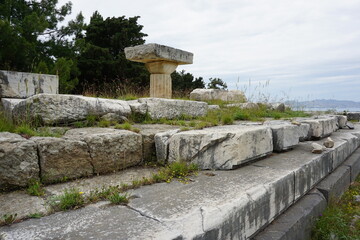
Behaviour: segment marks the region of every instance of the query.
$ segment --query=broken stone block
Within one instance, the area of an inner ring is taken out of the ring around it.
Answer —
[[[265,126],[249,126],[233,125],[231,126],[221,126],[196,130],[186,131],[177,133],[170,137],[169,141],[169,147],[168,162],[185,161],[197,164],[202,169],[231,169],[245,163],[265,156],[273,151],[273,147],[272,132],[270,128]]]
[[[22,72],[8,71],[0,70],[0,98],[26,98],[38,94],[42,93],[57,94],[59,86],[59,79],[57,75],[38,74]]]
[[[51,183],[60,181],[64,179],[72,179],[87,176],[91,176],[93,173],[93,168],[87,144],[85,142],[77,140],[66,139],[50,137],[34,137],[30,139],[35,141],[38,147],[39,160],[41,171],[41,178],[43,183]]]
[[[142,137],[141,135],[130,131],[105,128],[81,128],[77,129],[74,129],[67,131],[63,138],[65,139],[78,140],[84,141],[87,145],[90,153],[91,161],[95,173],[108,173],[117,171],[132,166],[134,166],[142,162],[143,158],[142,151]]]
[[[156,150],[157,161],[163,163],[164,163],[167,161],[169,152],[169,139],[175,134],[181,131],[179,130],[181,129],[173,129],[175,130],[171,130],[164,132],[155,134],[154,138]]]
[[[338,118],[339,128],[341,129],[346,128],[347,118],[347,116],[341,115],[337,115],[336,117]]]
[[[16,134],[5,132],[0,132],[0,190],[6,190],[19,187],[26,187],[30,180],[39,180],[39,169],[37,151],[37,147],[34,141],[28,140]]]

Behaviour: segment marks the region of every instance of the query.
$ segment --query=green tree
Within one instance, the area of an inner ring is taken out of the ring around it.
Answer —
[[[174,91],[178,91],[186,93],[191,91],[196,88],[204,88],[205,86],[204,82],[202,77],[196,78],[194,80],[194,76],[190,73],[185,73],[185,69],[181,71],[176,71],[171,74],[172,82],[172,88]]]
[[[143,27],[137,23],[139,17],[134,17],[126,18],[125,16],[108,18],[104,20],[102,16],[96,11],[92,16],[89,24],[86,28],[86,36],[83,43],[83,48],[78,59],[78,65],[81,73],[80,80],[83,92],[87,86],[92,86],[96,88],[100,88],[107,84],[117,83],[122,84],[126,83],[138,86],[145,86],[149,84],[148,78],[149,74],[143,64],[131,62],[126,59],[123,48],[143,44],[145,43],[144,37],[148,35],[141,32]]]
[[[218,78],[210,78],[209,81],[208,85],[207,83],[207,88],[210,89],[227,89],[227,85],[222,79]]]
[[[33,72],[40,64],[43,70],[50,67],[58,56],[54,53],[59,53],[64,54],[64,49],[68,49],[71,44],[65,37],[74,32],[73,26],[60,27],[58,26],[71,11],[71,3],[69,2],[62,6],[57,7],[58,0],[3,0],[0,4],[0,69],[4,69]],[[55,51],[56,47],[61,48],[61,51]]]
[[[57,74],[59,77],[59,92],[62,93],[71,93],[78,83],[79,79],[75,76],[79,75],[79,73],[76,62],[70,59],[60,58],[56,61],[53,71],[53,74]]]

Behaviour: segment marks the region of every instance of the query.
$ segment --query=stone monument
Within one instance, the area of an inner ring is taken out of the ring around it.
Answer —
[[[192,53],[177,49],[162,45],[151,43],[153,44],[148,44],[125,48],[125,52],[126,58],[132,61],[145,63],[146,67],[151,74],[150,77],[150,97],[161,98],[171,98],[172,94],[172,82],[170,74],[175,71],[178,65],[188,64],[192,64],[193,60],[193,55]]]

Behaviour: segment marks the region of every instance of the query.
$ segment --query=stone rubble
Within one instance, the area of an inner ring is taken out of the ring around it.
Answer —
[[[324,141],[323,145],[327,148],[333,148],[334,146],[334,141],[329,137]]]
[[[313,149],[312,148],[312,153],[319,154],[320,154],[327,148],[317,143],[312,143],[311,145]]]

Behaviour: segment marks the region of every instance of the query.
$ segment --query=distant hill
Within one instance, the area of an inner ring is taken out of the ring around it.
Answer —
[[[292,106],[290,107],[299,108],[326,108],[330,109],[341,108],[360,108],[360,102],[342,100],[324,99],[315,99],[317,100],[308,101],[304,101],[300,102],[296,101],[290,101],[286,102],[286,104]]]

